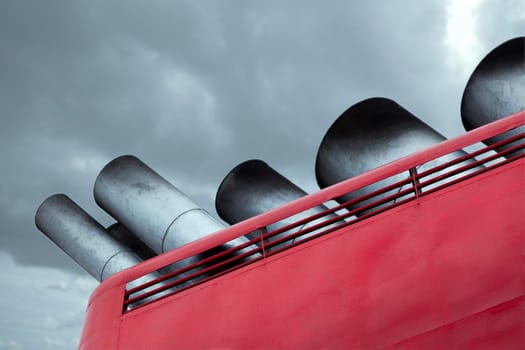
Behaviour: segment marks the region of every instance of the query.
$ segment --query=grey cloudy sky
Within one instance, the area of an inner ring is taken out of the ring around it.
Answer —
[[[346,108],[362,99],[375,96],[392,98],[449,138],[463,133],[459,115],[460,95],[473,68],[488,51],[509,38],[525,35],[525,4],[522,0],[342,1],[101,1],[42,1],[0,0],[0,167],[0,277],[3,282],[0,292],[0,349],[74,348],[77,344],[87,298],[97,284],[34,227],[33,219],[37,206],[50,194],[64,192],[106,225],[113,221],[93,203],[92,190],[95,177],[103,166],[117,155],[132,154],[139,157],[212,213],[215,190],[226,173],[238,163],[251,158],[261,158],[307,191],[315,191],[314,166],[316,150],[327,128]]]

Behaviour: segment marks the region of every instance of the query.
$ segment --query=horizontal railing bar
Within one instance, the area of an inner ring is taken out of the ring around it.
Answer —
[[[260,238],[255,238],[248,241],[237,246],[232,247],[211,256],[202,259],[197,262],[175,271],[170,272],[155,279],[144,283],[131,289],[127,290],[127,293],[130,294],[134,293],[143,289],[164,281],[182,273],[189,271],[198,267],[206,264],[212,261],[220,258],[229,254],[243,249],[258,242]],[[249,252],[253,252],[250,255],[257,253],[260,249],[256,248],[249,251]],[[182,260],[178,260],[171,263],[162,267],[163,268],[175,263],[182,261]]]
[[[326,230],[316,233],[310,236],[304,238],[290,246],[285,246],[271,251],[269,255],[273,255],[288,249],[292,246],[295,246],[301,244],[330,233],[336,231],[340,229],[354,224],[391,209],[409,202],[415,200],[415,196],[413,197],[407,198],[384,207],[380,207],[375,211],[356,217],[351,221],[340,223],[342,224],[334,227],[330,227]],[[292,235],[296,238],[302,235],[301,233],[297,232]]]
[[[221,267],[237,260],[241,260],[247,256],[252,255],[250,251],[245,253],[241,254],[220,262],[211,266],[204,268],[184,277],[171,282],[167,283],[152,290],[139,295],[139,296],[131,298],[125,301],[125,306],[153,295],[157,294],[166,290],[172,288],[177,285],[183,283],[207,273],[208,272]],[[256,250],[263,250],[260,247]],[[130,293],[125,293],[128,295]]]
[[[267,233],[266,235],[272,234],[272,236],[289,230],[330,214],[334,213],[339,210],[345,209],[349,206],[369,199],[381,194],[411,183],[410,177],[406,179],[399,181],[386,187],[380,189],[360,197],[347,201],[332,208],[329,208],[319,213],[314,214],[298,221],[279,228],[273,231]],[[347,213],[337,215],[338,220],[348,217]],[[328,200],[334,200],[334,198]],[[293,215],[300,214],[298,213]]]
[[[182,287],[170,294],[161,294],[158,298],[154,299],[142,304],[138,305],[131,310],[126,310],[126,307],[129,306],[135,302],[129,303],[129,300],[125,300],[124,305],[124,312],[132,311],[147,305],[151,303],[181,292],[185,290],[189,289],[201,284],[218,277],[253,263],[263,259],[264,257],[260,256],[253,259],[234,266],[228,269],[221,271],[214,275],[195,282],[194,284]],[[136,300],[138,301],[143,300],[142,299]]]
[[[349,206],[353,206],[356,204],[372,198],[400,187],[402,187],[405,185],[411,184],[411,179],[407,175],[407,178],[387,186],[379,189],[360,197],[350,200],[339,205],[337,210],[345,208]],[[400,172],[389,177],[385,178],[379,181],[386,180],[391,177],[403,174],[407,170],[400,171]],[[355,191],[351,191],[342,195],[346,195]],[[370,185],[367,185],[361,188],[355,190],[358,190],[366,187]]]
[[[139,291],[150,286],[171,278],[177,275],[191,270],[205,264],[234,252],[241,250],[259,241],[258,237],[248,241],[237,246],[232,247],[218,253],[212,256],[208,257],[202,259],[197,262],[175,271],[170,272],[151,281],[146,282],[143,284],[129,290],[128,291],[129,294]],[[169,267],[168,266],[181,261],[185,259],[181,259],[159,268]],[[253,255],[259,251],[258,247],[250,251]]]
[[[408,188],[395,194],[385,197],[363,206],[352,210],[333,218],[331,218],[315,225],[299,230],[300,234],[291,234],[285,237],[277,239],[265,244],[266,247],[270,247],[281,243],[316,230],[320,228],[331,224],[346,218],[354,215],[360,212],[368,210],[379,206],[406,195],[407,194],[413,193],[413,188]],[[272,231],[266,235],[263,235],[263,239],[266,239],[268,234],[271,234],[270,238],[274,235]]]
[[[468,153],[462,157],[456,158],[452,160],[421,172],[419,172],[417,178],[419,179],[437,171],[439,171],[456,164],[475,157],[481,154],[486,153],[494,149],[516,141],[524,137],[525,137],[525,133],[520,133],[508,139],[503,140],[485,147],[479,150],[472,152]]]
[[[515,146],[514,146],[498,153],[476,161],[463,166],[452,170],[444,174],[437,176],[425,181],[420,182],[420,188],[427,186],[440,181],[444,179],[458,174],[467,170],[491,161],[492,160],[499,158],[505,155],[505,154],[514,152],[520,149],[524,148],[525,144],[520,144]]]
[[[428,189],[424,191],[422,195],[425,195],[433,193],[442,189],[466,180],[478,175],[482,174],[488,171],[509,163],[516,160],[524,157],[524,154],[520,154],[514,156],[510,158],[507,158],[498,163],[482,168],[475,172],[467,174],[461,178],[455,179],[434,188]]]

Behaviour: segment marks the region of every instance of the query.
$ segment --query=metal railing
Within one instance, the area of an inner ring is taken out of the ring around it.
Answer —
[[[488,146],[482,145],[480,149],[452,159],[450,155],[455,151],[470,146],[517,128],[523,129],[525,122],[525,111],[477,129],[461,136],[355,177],[228,228],[192,244],[177,249],[183,251],[178,254],[171,252],[165,253],[176,255],[168,264],[175,264],[249,232],[259,231],[259,235],[245,243],[215,254],[183,268],[176,268],[160,277],[126,290],[123,305],[123,312],[138,309],[154,301],[190,288],[281,252],[402,205],[524,157],[525,132],[519,132]],[[331,207],[324,211],[268,232],[264,229],[271,224],[284,220],[320,204],[325,204],[348,194],[378,183],[384,184],[381,188]],[[165,263],[160,266],[156,265],[156,270],[167,267]],[[270,241],[271,237],[281,236]]]

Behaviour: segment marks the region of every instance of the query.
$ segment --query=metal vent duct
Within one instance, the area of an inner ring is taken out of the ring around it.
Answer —
[[[325,135],[320,145],[317,155],[315,168],[317,181],[320,187],[324,188],[373,169],[443,141],[446,138],[427,125],[397,103],[389,99],[376,97],[364,100],[352,106],[347,110],[334,122]],[[388,185],[407,178],[409,174],[401,174],[378,183],[353,192],[337,200],[344,202],[364,195]],[[438,161],[442,162],[465,153],[458,151],[451,155],[443,157]],[[422,165],[418,170],[424,170],[438,164],[434,162]]]
[[[525,37],[518,37],[505,42],[494,49],[483,58],[472,74],[465,88],[462,99],[461,106],[462,121],[465,128],[468,131],[525,109]],[[524,131],[523,127],[488,140],[487,144],[490,144]]]
[[[115,273],[143,261],[128,247],[115,239],[93,218],[68,197],[62,194],[56,194],[46,199],[37,210],[35,217],[36,226],[59,247],[90,274],[99,281],[104,280]]]
[[[260,160],[249,160],[238,165],[227,174],[218,189],[215,202],[216,209],[220,217],[231,225],[276,208],[308,194],[272,168],[266,163]],[[266,230],[271,231],[328,209],[321,205],[298,214],[268,226]],[[279,234],[271,238],[270,241],[296,231],[305,227],[311,226],[321,221],[335,216],[331,214],[295,229]],[[260,232],[253,232],[247,235],[252,239],[258,236]]]
[[[198,206],[183,193],[136,157],[127,155],[116,158],[105,166],[96,179],[94,190],[94,194],[97,204],[136,235],[154,251],[159,254],[176,248],[225,228],[206,211]],[[224,244],[216,249],[226,249],[247,242],[247,238],[243,237]],[[183,265],[193,263],[208,255],[204,254],[185,261]]]

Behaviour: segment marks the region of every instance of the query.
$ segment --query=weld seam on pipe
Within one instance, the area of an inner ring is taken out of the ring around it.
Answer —
[[[101,270],[99,278],[99,281],[103,281],[104,272],[106,267],[112,259],[122,253],[130,253],[133,255],[137,255],[131,250],[126,249],[127,250],[122,250],[112,255],[104,264]]]
[[[166,229],[163,235],[161,245],[161,252],[164,253],[166,252],[164,248],[165,242],[166,239],[171,228],[178,219],[179,219],[186,214],[193,211],[201,211],[205,213],[206,215],[210,215],[207,211],[202,208],[196,207],[198,208],[192,208],[185,211],[176,216]]]

